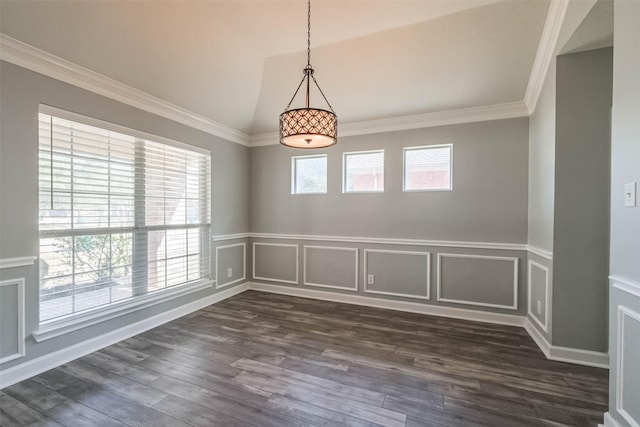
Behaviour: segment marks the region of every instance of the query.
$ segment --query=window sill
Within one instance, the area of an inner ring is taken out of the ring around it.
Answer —
[[[41,342],[75,331],[118,317],[140,310],[183,296],[199,291],[213,287],[216,281],[208,280],[196,285],[184,286],[158,293],[145,296],[129,301],[124,301],[105,308],[61,319],[41,323],[40,328],[32,333],[32,335],[36,342]]]

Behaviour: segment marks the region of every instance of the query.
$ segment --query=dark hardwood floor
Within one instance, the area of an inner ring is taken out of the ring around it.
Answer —
[[[204,426],[461,426],[596,426],[607,409],[608,371],[547,360],[523,329],[298,298],[249,291],[0,391],[0,425],[5,426]]]

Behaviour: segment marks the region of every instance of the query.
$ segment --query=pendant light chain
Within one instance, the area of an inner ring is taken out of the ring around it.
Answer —
[[[310,48],[311,28],[311,2],[312,1],[308,0],[308,30],[307,57],[307,67],[311,69],[310,56]]]

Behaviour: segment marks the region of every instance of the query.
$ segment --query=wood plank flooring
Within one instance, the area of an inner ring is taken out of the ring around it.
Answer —
[[[547,426],[596,426],[607,409],[608,371],[547,360],[523,329],[413,314],[249,291],[0,391],[0,426],[13,426],[297,426],[431,426],[435,427],[476,426],[506,427]]]

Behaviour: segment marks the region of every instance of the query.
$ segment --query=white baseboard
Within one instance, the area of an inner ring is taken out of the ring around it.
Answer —
[[[595,367],[609,369],[609,357],[608,353],[557,346],[550,344],[542,333],[537,329],[529,318],[526,318],[524,327],[535,342],[548,359],[552,360],[565,362]]]
[[[0,389],[4,388],[41,373],[131,337],[198,310],[248,290],[248,285],[245,283],[173,309],[96,337],[11,367],[0,372]]]
[[[604,424],[599,425],[599,427],[623,427],[620,423],[613,418],[609,412],[604,413]]]
[[[481,322],[524,327],[524,316],[496,313],[432,305],[428,304],[387,299],[358,295],[308,289],[304,288],[283,286],[253,282],[248,282],[249,288],[254,290],[300,297],[316,299],[393,310],[429,315],[476,321]]]
[[[245,283],[173,309],[88,340],[0,371],[0,390],[11,385],[141,333],[183,316],[241,293],[247,290],[254,290],[279,294],[394,310],[429,315],[520,327],[524,327],[548,359],[603,368],[609,368],[609,354],[551,345],[527,317],[519,315],[495,313],[387,299],[351,294],[253,282]],[[607,413],[605,417],[605,427],[620,427]]]

